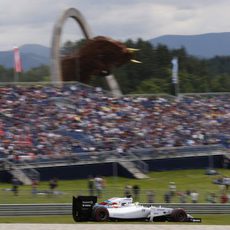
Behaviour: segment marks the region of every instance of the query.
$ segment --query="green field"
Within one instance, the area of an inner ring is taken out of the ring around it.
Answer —
[[[212,183],[212,180],[219,176],[209,176],[204,174],[204,170],[180,170],[176,171],[152,172],[148,174],[150,178],[141,180],[116,177],[106,177],[106,187],[101,198],[101,200],[116,196],[123,196],[125,185],[139,185],[141,189],[141,195],[139,201],[142,202],[147,202],[147,198],[146,194],[149,190],[153,190],[155,194],[155,202],[163,202],[164,193],[168,190],[168,185],[170,181],[174,181],[176,184],[178,192],[189,190],[196,190],[199,194],[199,202],[201,203],[206,202],[206,197],[209,192],[214,192],[218,195],[220,195],[221,191],[219,186]],[[54,195],[48,195],[46,192],[49,188],[48,182],[40,182],[38,189],[41,194],[32,195],[31,190],[31,186],[27,186],[23,185],[19,187],[19,193],[16,197],[10,190],[12,184],[0,183],[0,204],[21,203],[71,203],[72,197],[74,195],[88,195],[87,184],[87,180],[83,180],[59,181],[57,191],[58,189],[58,194]],[[219,174],[230,177],[230,170],[224,169],[218,169]],[[179,197],[175,196],[171,202],[179,203]],[[190,197],[188,197],[186,202],[191,202]]]
[[[0,223],[47,223],[70,224],[75,223],[71,216],[40,216],[38,217],[0,217]],[[212,225],[230,225],[230,216],[228,215],[194,215],[194,217],[197,217],[202,218],[202,223],[186,223],[188,224],[201,225],[199,224]],[[157,224],[171,224],[173,223],[161,222],[163,223],[155,222],[154,221],[154,225]],[[82,222],[85,223],[94,223],[92,222]],[[152,223],[146,222],[146,224],[150,224]],[[139,222],[131,222],[134,223],[141,223]],[[127,222],[121,222],[124,223],[129,223]],[[179,224],[181,223],[176,223]]]
[[[155,202],[163,202],[163,195],[168,189],[168,185],[170,181],[174,181],[177,186],[177,191],[195,190],[199,192],[199,202],[201,203],[206,202],[206,197],[209,192],[214,192],[218,195],[220,195],[221,191],[219,186],[212,183],[212,180],[219,176],[209,176],[204,174],[204,170],[180,170],[176,171],[156,172],[149,173],[149,179],[140,180],[117,177],[106,177],[106,188],[103,193],[102,200],[115,196],[123,196],[125,185],[139,185],[141,189],[141,193],[140,202],[146,202],[146,192],[153,189],[155,193]],[[4,183],[0,184],[0,204],[25,203],[71,203],[73,195],[88,195],[87,184],[87,180],[79,180],[63,181],[59,181],[58,190],[60,193],[56,195],[49,195],[43,192],[48,190],[49,186],[48,182],[40,182],[38,189],[42,194],[32,195],[31,190],[31,186],[20,186],[18,196],[16,196],[10,191],[11,185]],[[71,216],[42,216],[38,217],[0,217],[0,223],[74,223],[74,222]],[[202,224],[221,224],[230,225],[230,215],[194,215],[194,217],[202,217]],[[222,169],[218,169],[219,174],[230,177],[230,170]],[[178,196],[175,196],[171,202],[179,202]],[[187,202],[191,201],[188,196]],[[197,224],[196,222],[191,224]]]

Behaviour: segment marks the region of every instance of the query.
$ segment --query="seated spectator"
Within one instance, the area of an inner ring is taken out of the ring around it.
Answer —
[[[227,145],[229,131],[230,95],[202,96],[185,96],[178,100],[156,96],[148,97],[125,97],[113,98],[100,89],[89,87],[78,84],[71,84],[60,87],[50,86],[34,86],[30,87],[18,86],[0,87],[1,96],[0,101],[1,105],[0,112],[0,147],[2,155],[15,162],[57,159],[71,159],[72,152],[92,152],[116,150],[123,155],[130,150],[144,148],[151,148],[221,144]]]

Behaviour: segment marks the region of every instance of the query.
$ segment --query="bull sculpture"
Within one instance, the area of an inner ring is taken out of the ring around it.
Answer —
[[[134,52],[138,50],[136,49],[126,47],[123,43],[104,36],[98,36],[91,39],[88,39],[80,49],[73,54],[62,58],[61,62],[62,76],[63,81],[79,81],[84,83],[88,83],[91,76],[105,76],[110,74],[113,69],[129,62],[140,63],[140,62],[134,59]]]

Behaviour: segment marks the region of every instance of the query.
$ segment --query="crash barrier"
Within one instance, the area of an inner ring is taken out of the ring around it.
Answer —
[[[71,215],[72,213],[72,204],[66,204],[14,204],[0,205],[0,216],[33,216],[54,215]],[[174,208],[184,208],[188,213],[193,214],[230,214],[230,204],[179,204],[173,203],[169,204],[161,203],[155,203],[151,205],[158,206]],[[152,204],[146,203],[142,204],[146,206],[148,206]]]
[[[205,204],[199,203],[195,204],[187,203],[188,204],[174,203],[168,204],[162,203],[164,204],[152,204],[156,206],[161,205],[164,207],[177,208],[181,208],[185,209],[188,213],[195,214],[230,214],[230,204]],[[148,206],[150,204],[143,204]]]

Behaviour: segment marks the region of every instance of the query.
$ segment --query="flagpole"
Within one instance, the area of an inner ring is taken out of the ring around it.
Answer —
[[[174,96],[178,96],[179,94],[179,87],[178,72],[178,58],[176,57],[174,57],[171,62],[172,64],[172,93]]]
[[[18,82],[19,78],[19,74],[15,71],[14,78],[14,82]]]
[[[19,73],[23,72],[22,71],[22,65],[20,55],[19,49],[18,47],[14,47],[14,61],[15,71],[14,78],[14,82],[18,82],[19,80]]]

